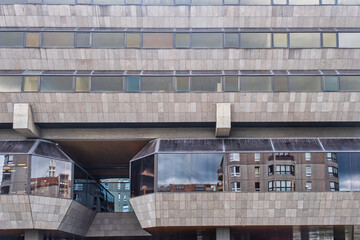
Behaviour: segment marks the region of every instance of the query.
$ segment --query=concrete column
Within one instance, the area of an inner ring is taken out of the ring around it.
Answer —
[[[231,125],[231,104],[229,103],[217,103],[216,106],[216,134],[215,132],[216,137],[226,137],[230,135]]]
[[[39,230],[25,230],[24,239],[25,240],[43,240],[44,238],[44,232]]]
[[[300,226],[293,226],[293,240],[301,240],[301,230]]]
[[[26,103],[16,103],[15,105],[14,103],[13,122],[13,129],[18,132],[24,136],[28,138],[34,138],[39,137],[39,130],[38,126],[36,126],[33,120],[32,112],[30,104]]]
[[[354,225],[353,232],[353,239],[360,239],[360,225]],[[352,239],[351,228],[345,227],[346,237],[345,239],[348,240],[348,239]]]
[[[216,240],[230,240],[230,228],[216,228]]]

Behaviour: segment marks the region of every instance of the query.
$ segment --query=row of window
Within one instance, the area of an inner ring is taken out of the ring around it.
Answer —
[[[24,47],[31,48],[143,48],[147,49],[170,48],[271,48],[360,48],[360,32],[315,32],[318,30],[310,29],[305,32],[273,32],[216,32],[220,30],[214,30],[214,32],[183,32],[179,33],[169,32],[143,32],[116,30],[111,29],[103,32],[69,31],[46,31],[42,32],[28,31],[4,31],[0,32],[0,47],[20,48]],[[210,29],[205,31],[211,31]]]
[[[360,76],[257,76],[194,76],[190,77],[186,76],[181,77],[163,76],[91,76],[0,76],[0,92],[103,92],[201,92],[236,92],[240,91],[245,92],[313,92],[324,91],[328,92],[347,91],[360,91]]]
[[[0,0],[0,4],[66,4],[79,4],[112,5],[196,5],[194,6],[201,5],[360,5],[360,0]]]

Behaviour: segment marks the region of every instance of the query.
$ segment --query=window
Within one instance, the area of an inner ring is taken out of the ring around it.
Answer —
[[[288,46],[288,42],[287,33],[274,33],[273,36],[273,42],[274,48],[287,48]]]
[[[236,177],[240,176],[240,166],[232,166],[230,167],[231,177]]]
[[[274,165],[269,165],[268,168],[268,174],[269,176],[274,174]]]
[[[254,168],[254,172],[255,176],[260,176],[260,166],[255,166]]]
[[[18,76],[0,76],[0,92],[21,92],[21,87],[22,77]]]
[[[338,77],[336,76],[325,76],[323,77],[324,81],[324,91],[339,91],[339,86]]]
[[[311,153],[305,153],[305,160],[307,161],[311,161]]]
[[[140,33],[127,33],[126,36],[126,47],[131,48],[140,48]]]
[[[96,48],[123,48],[124,46],[124,33],[118,33],[114,32],[108,33],[110,32],[94,32],[92,35],[92,46]]]
[[[328,167],[328,171],[330,176],[338,177],[338,168],[334,167]]]
[[[121,190],[121,183],[119,181],[118,186],[118,190]]]
[[[289,33],[290,37],[290,48],[320,48],[320,33]]]
[[[306,191],[311,191],[312,189],[312,182],[311,181],[307,181],[306,184]]]
[[[292,91],[305,91],[303,92],[311,91],[309,92],[321,91],[321,76],[290,76],[289,81],[289,90]]]
[[[171,33],[143,33],[143,48],[172,48],[173,46],[173,34]]]
[[[190,46],[190,34],[186,33],[177,33],[175,37],[175,47],[178,48],[189,48]]]
[[[191,40],[191,44],[193,48],[222,48],[222,33],[192,33]]]
[[[225,33],[224,40],[225,38],[224,47],[227,48],[238,48],[239,46],[239,34],[237,33]]]
[[[311,176],[311,166],[306,166],[306,176]]]
[[[118,192],[118,200],[121,201],[122,199],[120,192],[119,194]]]
[[[255,161],[260,161],[260,153],[255,153],[254,156]]]
[[[260,191],[260,182],[255,182],[255,191]]]
[[[225,82],[224,91],[229,92],[233,91],[234,92],[239,91],[239,86],[238,77],[236,76],[225,76],[224,79]]]
[[[140,77],[126,77],[126,91],[129,92],[139,92],[140,90]]]
[[[104,182],[104,187],[107,189],[109,189],[109,183],[108,182]]]
[[[122,208],[123,212],[128,212],[129,210],[129,205],[128,204],[124,204],[123,206],[123,210]]]
[[[73,77],[57,76],[45,76],[41,77],[40,91],[45,92],[72,92],[73,90]]]
[[[259,91],[272,91],[272,79],[271,77],[257,76],[242,76],[241,78],[240,76],[241,90],[242,91],[252,92]]]
[[[290,174],[294,175],[295,173],[295,167],[292,165],[276,165],[276,174]]]
[[[38,76],[25,76],[24,79],[24,92],[38,91]]]
[[[130,184],[131,183],[127,182],[125,184],[125,190],[130,190]]]
[[[229,158],[230,158],[230,162],[239,161],[240,161],[240,154],[238,153],[230,153]]]
[[[240,182],[232,182],[231,184],[232,188],[232,192],[241,192],[241,186]]]
[[[184,92],[189,91],[190,87],[189,86],[189,77],[176,77],[176,91],[180,92]]]
[[[271,34],[269,33],[240,33],[240,47],[243,48],[271,48]]]
[[[327,159],[328,161],[332,161],[336,163],[337,163],[337,157],[336,153],[327,153]]]
[[[277,191],[286,192],[295,191],[295,186],[293,181],[289,181],[283,180],[285,181],[272,181],[268,182],[268,190],[269,192],[273,191]]]
[[[221,77],[219,76],[211,76],[207,77],[192,77],[191,82],[191,90],[194,91],[205,91],[214,92],[218,91],[218,85],[219,83],[221,87]]]
[[[339,191],[339,183],[335,182],[332,182],[331,180],[330,185],[330,191]]]
[[[88,32],[79,32],[77,33],[76,34],[76,47],[81,47],[86,48],[91,46],[90,41],[90,33]]]
[[[91,90],[95,92],[98,91],[123,91],[123,77],[112,77],[100,76],[98,77],[92,77],[91,82]]]
[[[323,47],[328,48],[336,48],[337,46],[337,38],[336,33],[323,33]]]
[[[23,32],[0,32],[0,47],[23,47]]]
[[[360,91],[360,76],[340,76],[340,87],[342,91]]]
[[[276,92],[280,92],[285,91],[283,92],[289,91],[288,81],[288,77],[286,76],[274,76],[274,91]]]
[[[40,33],[38,32],[27,32],[26,35],[26,42],[25,46],[28,47],[40,47]]]
[[[90,89],[90,78],[88,77],[76,77],[76,81],[75,86],[76,92],[88,92]]]
[[[173,78],[171,77],[142,77],[142,81],[141,90],[144,91],[150,91],[167,92],[171,92],[173,89]]]
[[[271,5],[271,0],[241,0],[241,5]]]
[[[360,46],[360,33],[338,33],[339,41],[339,48],[359,48]]]
[[[43,32],[42,35],[42,46],[47,47],[74,47],[74,32]]]

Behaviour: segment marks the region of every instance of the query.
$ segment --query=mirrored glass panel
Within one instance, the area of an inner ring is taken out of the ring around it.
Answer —
[[[339,91],[339,86],[338,77],[336,76],[325,76],[323,77],[324,81],[324,91]]]
[[[137,196],[149,194],[154,192],[154,155],[153,155],[137,160],[133,161],[130,163],[131,171],[131,197],[135,197]]]
[[[123,33],[117,33],[99,32],[95,32],[93,33],[92,34],[92,45],[93,47],[102,48],[123,48],[124,46],[125,38],[124,40],[125,34]]]
[[[20,92],[21,90],[22,77],[18,76],[0,76],[0,92]]]
[[[175,1],[171,0],[142,0],[142,4],[145,5],[173,5],[173,2]]]
[[[239,34],[237,33],[225,33],[224,39],[225,37],[224,47],[234,48],[238,48],[239,46]]]
[[[143,48],[172,48],[173,46],[173,33],[143,33]]]
[[[26,41],[25,46],[28,47],[40,47],[40,33],[38,32],[27,32],[26,35]]]
[[[345,91],[360,91],[360,76],[340,76],[340,90]]]
[[[240,84],[241,91],[272,91],[272,79],[271,77],[255,76],[242,76],[241,75],[240,80],[241,86]]]
[[[1,194],[26,194],[27,192],[26,185],[27,187],[28,165],[28,155],[0,155],[0,166]]]
[[[239,0],[224,0],[224,4],[234,5],[238,5],[239,4]]]
[[[271,48],[271,34],[269,33],[240,33],[240,47],[243,48]]]
[[[0,32],[0,47],[23,47],[23,36],[24,36],[23,32]]]
[[[221,76],[211,76],[207,77],[192,77],[191,80],[191,90],[194,91],[210,91],[208,92],[222,91],[221,78]]]
[[[273,4],[276,5],[286,5],[287,4],[287,0],[273,0]]]
[[[43,92],[72,92],[73,90],[73,78],[72,76],[68,77],[64,76],[45,76],[41,77],[40,91]]]
[[[38,87],[39,77],[37,76],[25,76],[24,79],[24,90],[25,92],[38,91]]]
[[[140,90],[140,77],[126,77],[126,91],[129,92],[139,92]]]
[[[188,91],[190,90],[189,83],[189,77],[176,77],[176,91],[181,92]]]
[[[287,48],[288,46],[288,34],[286,33],[273,33],[273,42],[274,40],[273,46],[276,48]]]
[[[175,43],[175,47],[178,48],[186,48],[190,47],[190,34],[186,33],[177,33],[176,36]]]
[[[75,84],[75,88],[76,92],[88,92],[90,89],[90,77],[76,77],[75,80],[76,81]]]
[[[332,5],[336,4],[336,0],[321,0],[321,3],[324,5]]]
[[[338,170],[339,187],[339,191],[360,191],[360,153],[337,153],[336,156],[337,156]]]
[[[288,91],[288,77],[286,76],[274,76],[274,91],[280,92],[285,91],[285,92]]]
[[[126,0],[126,4],[141,4],[141,0]]]
[[[293,48],[320,48],[320,33],[289,33],[290,37],[290,47]]]
[[[139,48],[140,46],[140,33],[127,33],[126,36],[126,47],[131,48]]]
[[[222,0],[192,0],[192,5],[222,5]]]
[[[319,0],[300,0],[302,1],[296,0],[289,0],[289,5],[317,5],[319,4]]]
[[[169,92],[173,90],[173,78],[171,77],[142,77],[141,88],[142,91],[146,91],[163,92]]]
[[[191,40],[191,44],[192,48],[222,48],[222,33],[192,33]]]
[[[237,76],[225,76],[224,79],[224,91],[234,92],[239,91],[239,81]]]
[[[356,5],[360,4],[360,0],[338,0],[338,4],[341,5]]]
[[[42,35],[42,46],[45,47],[55,47],[53,48],[60,47],[58,48],[65,47],[74,48],[74,32],[43,32]]]
[[[96,4],[102,5],[119,4],[125,4],[125,0],[93,0],[93,3]]]
[[[338,47],[337,46],[337,38],[336,33],[323,33],[323,47],[332,48]]]
[[[292,91],[321,91],[321,76],[290,76],[289,79],[289,90]]]
[[[79,32],[80,33],[76,33],[76,47],[89,47],[91,46],[90,41],[90,33],[86,32],[85,33]]]
[[[339,41],[339,47],[342,48],[359,48],[360,46],[360,33],[338,33]]]
[[[271,0],[240,0],[240,4],[243,5],[271,5]]]
[[[110,77],[101,76],[97,77],[92,77],[91,80],[91,91],[116,91],[123,91],[123,77]]]

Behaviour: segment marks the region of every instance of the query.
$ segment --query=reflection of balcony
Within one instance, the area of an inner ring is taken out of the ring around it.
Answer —
[[[223,180],[223,169],[221,168],[220,167],[217,171],[218,176],[218,180],[221,181]]]
[[[269,156],[268,160],[270,161],[274,160],[274,157],[276,157],[276,160],[288,160],[295,161],[295,160],[294,156],[290,155],[275,155],[277,156],[272,155],[270,156]]]

